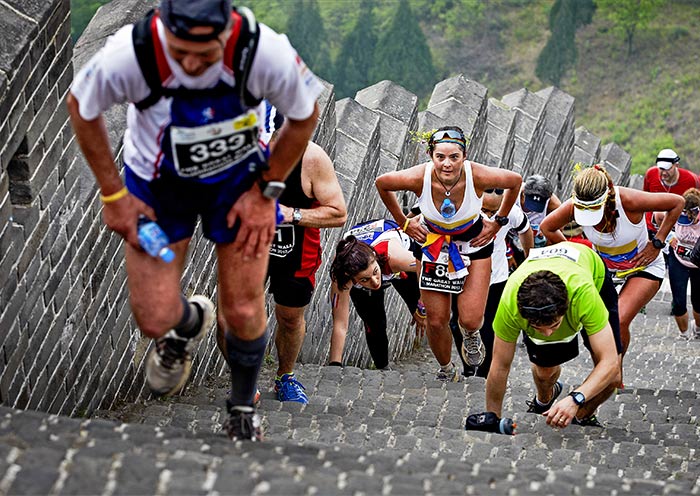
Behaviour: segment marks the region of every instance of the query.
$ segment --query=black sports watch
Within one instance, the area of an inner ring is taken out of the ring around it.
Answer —
[[[258,184],[263,196],[269,199],[278,200],[283,193],[286,187],[285,183],[281,181],[266,181],[259,177]]]
[[[297,225],[301,222],[302,218],[302,216],[301,212],[299,208],[294,208],[292,218],[292,223],[293,225]]]
[[[497,222],[501,227],[505,226],[509,223],[509,219],[508,216],[504,216],[496,215],[494,218],[495,222]]]
[[[658,239],[659,238],[654,237],[651,242],[652,242],[653,247],[660,250],[664,248],[666,245],[667,244],[663,241]]]
[[[574,391],[569,394],[572,398],[575,404],[580,407],[581,406],[585,403],[585,397],[583,393],[576,391]]]

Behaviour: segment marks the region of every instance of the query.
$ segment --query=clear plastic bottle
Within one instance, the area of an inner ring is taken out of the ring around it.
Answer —
[[[154,257],[160,257],[164,262],[169,263],[174,259],[175,255],[173,251],[169,248],[169,241],[167,236],[156,222],[149,219],[143,215],[139,217],[138,226],[138,237],[140,246],[150,255]]]

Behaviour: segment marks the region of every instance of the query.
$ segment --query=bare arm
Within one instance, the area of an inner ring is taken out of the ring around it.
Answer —
[[[619,188],[621,199],[624,205],[625,211],[632,222],[639,222],[643,218],[645,213],[649,211],[666,212],[657,232],[656,238],[664,241],[672,229],[681,213],[685,205],[685,201],[682,196],[670,193],[651,193],[623,187]]]
[[[601,331],[589,336],[589,341],[595,364],[593,370],[586,379],[576,390],[582,393],[588,399],[593,398],[614,383],[620,380],[618,374],[620,366],[611,327],[607,322],[605,326]],[[547,423],[553,427],[566,427],[578,412],[579,408],[570,396],[566,396],[558,401],[544,414],[547,418]],[[558,423],[555,419],[564,418],[564,423]]]
[[[486,411],[494,412],[497,416],[501,417],[503,401],[507,384],[507,381],[516,347],[516,343],[508,343],[495,335],[493,349],[493,356],[486,383]]]
[[[108,196],[120,191],[124,186],[113,158],[112,151],[104,121],[102,115],[91,121],[84,120],[79,113],[79,103],[73,94],[69,92],[67,100],[67,105],[70,121],[78,143],[94,175],[100,189],[101,195]],[[132,195],[128,195],[118,200],[104,204],[103,213],[104,221],[108,228],[116,232],[134,247],[138,248],[137,229],[138,214],[143,214],[150,218],[155,219],[155,215],[152,209]]]
[[[646,212],[651,211],[665,212],[663,220],[654,237],[664,242],[675,224],[685,205],[685,201],[682,196],[670,193],[652,193],[621,187],[619,189],[620,199],[631,222],[637,223],[644,219]],[[645,266],[656,258],[660,251],[650,242],[631,260],[638,266]]]
[[[531,227],[527,227],[529,228],[523,233],[519,233],[519,237],[526,259],[529,255],[529,251],[534,245],[534,235]]]
[[[547,215],[540,224],[539,228],[540,232],[544,235],[551,244],[555,244],[566,240],[566,238],[560,230],[564,226],[573,219],[573,203],[571,199],[568,199],[555,210]]]
[[[306,185],[309,184],[308,196],[315,199],[319,204],[308,209],[299,209],[303,219],[299,222],[300,226],[326,228],[343,226],[347,218],[346,204],[331,160],[323,149],[313,142],[309,142],[306,150],[302,159],[302,182],[306,191]],[[283,205],[280,205],[286,223],[292,223],[294,208]]]
[[[349,302],[350,304],[349,290],[340,290],[335,282],[332,282],[330,297],[332,309],[333,325],[329,357],[329,362],[342,362],[343,353],[346,336],[349,324]]]
[[[421,195],[426,164],[424,163],[408,169],[386,173],[378,177],[375,181],[375,185],[382,201],[389,211],[399,226],[405,227],[404,231],[410,236],[420,242],[424,242],[428,232],[426,228],[422,226],[419,220],[414,220],[407,224],[406,223],[407,218],[404,214],[395,193],[397,191],[413,191],[417,196]]]

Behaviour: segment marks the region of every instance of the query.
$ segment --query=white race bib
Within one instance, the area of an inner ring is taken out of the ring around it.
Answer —
[[[186,178],[198,177],[202,178],[214,175],[232,167],[249,155],[258,150],[258,129],[257,114],[252,110],[245,115],[215,123],[194,127],[185,127],[171,126],[170,133],[174,166],[179,176]]]

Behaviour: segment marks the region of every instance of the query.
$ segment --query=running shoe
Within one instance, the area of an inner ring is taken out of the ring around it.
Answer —
[[[181,391],[190,376],[192,360],[191,354],[199,341],[203,339],[213,324],[215,312],[213,303],[203,295],[196,295],[187,300],[201,309],[202,317],[200,328],[196,335],[192,337],[182,337],[173,328],[162,337],[155,340],[155,344],[149,352],[146,362],[146,381],[152,393],[156,396],[168,396],[176,394]]]
[[[255,411],[254,407],[248,406],[232,406],[227,402],[229,417],[223,424],[223,428],[232,441],[244,441],[259,442],[263,440],[260,417]]]
[[[294,374],[283,374],[279,380],[275,379],[275,391],[277,394],[277,399],[282,402],[288,401],[301,403],[304,404],[308,404],[308,399],[306,395],[304,386],[295,378]]]
[[[528,408],[527,412],[532,413],[541,414],[549,410],[563,390],[563,384],[561,381],[557,381],[553,387],[553,392],[551,400],[547,404],[543,405],[539,405],[537,401],[537,397],[535,396],[532,401],[526,401]]]
[[[589,416],[582,419],[579,419],[576,417],[573,418],[571,423],[575,425],[584,426],[596,427],[603,428],[603,424],[598,420],[595,414]]]
[[[448,383],[449,382],[455,382],[455,383],[460,381],[460,376],[459,372],[455,366],[453,365],[450,369],[446,371],[441,368],[439,368],[436,374],[436,379],[439,381]]]
[[[475,332],[463,333],[463,341],[461,349],[461,356],[465,363],[476,368],[484,362],[486,351],[479,331],[473,331]]]

